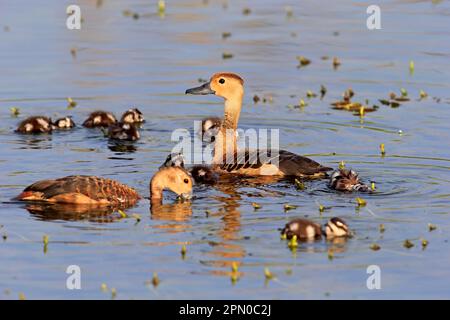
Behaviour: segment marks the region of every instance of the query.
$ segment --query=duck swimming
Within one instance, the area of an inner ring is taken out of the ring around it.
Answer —
[[[201,184],[205,184],[212,185],[217,183],[219,178],[217,174],[210,166],[206,165],[195,165],[190,168],[186,169],[190,174],[196,183]],[[170,153],[167,157],[165,161],[160,168],[167,167],[178,167],[185,168],[184,158],[181,153],[175,154]]]
[[[321,239],[323,235],[327,238],[342,237],[347,237],[351,236],[351,232],[348,227],[344,220],[337,217],[332,217],[325,225],[325,230],[323,230],[321,225],[309,220],[300,218],[299,219],[295,219],[286,224],[286,226],[282,229],[281,234],[286,236],[287,239],[291,239],[295,235],[300,240],[304,240]]]
[[[139,139],[140,138],[140,134],[137,128],[133,123],[129,123],[119,122],[119,123],[109,126],[107,136],[111,139],[116,140],[135,141]]]
[[[145,122],[144,116],[143,115],[141,111],[137,108],[132,108],[128,110],[122,115],[120,122],[124,123],[135,124],[140,124],[144,122]]]
[[[51,119],[47,117],[43,116],[33,116],[27,118],[21,122],[16,130],[17,133],[30,134],[52,133],[53,127]]]
[[[76,126],[75,125],[75,124],[71,117],[62,117],[64,118],[57,119],[57,120],[53,122],[53,128],[56,129],[70,129]]]
[[[239,75],[232,73],[216,73],[211,77],[210,81],[200,86],[186,90],[186,94],[202,95],[211,94],[221,97],[225,99],[224,112],[224,119],[215,140],[214,147],[213,167],[217,172],[256,176],[260,175],[281,176],[294,176],[308,178],[318,178],[327,176],[327,172],[333,169],[326,167],[308,158],[288,151],[282,150],[273,154],[264,150],[246,150],[242,152],[237,150],[237,141],[236,132],[241,110],[244,91],[244,81]],[[267,159],[260,159],[260,153],[264,153],[268,155]],[[227,135],[230,129],[232,134]],[[272,163],[277,161],[277,165]],[[225,137],[231,137],[226,140]],[[232,157],[231,161],[227,160]]]
[[[105,128],[109,127],[109,126],[117,123],[117,120],[113,113],[102,111],[95,111],[90,114],[88,118],[84,121],[83,126],[87,128],[94,128],[101,127]]]
[[[369,191],[369,187],[360,181],[357,173],[352,170],[340,169],[333,172],[330,177],[329,184],[329,188],[340,191],[356,191],[365,192]]]
[[[80,205],[110,206],[117,207],[129,207],[135,205],[137,201],[142,198],[135,189],[114,180],[93,176],[68,176],[59,179],[45,180],[39,181],[29,186],[19,195],[14,199],[22,201],[34,201],[52,203]],[[176,167],[160,169],[153,177],[150,182],[150,198],[152,202],[162,202],[163,190],[168,189],[180,196],[184,198],[189,198],[192,191],[192,180],[188,172],[181,168]]]

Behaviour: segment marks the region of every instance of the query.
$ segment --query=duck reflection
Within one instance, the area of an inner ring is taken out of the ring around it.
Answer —
[[[113,152],[122,154],[127,153],[133,153],[137,151],[138,149],[132,142],[120,141],[112,141],[108,144],[108,148]]]
[[[69,221],[87,220],[87,221],[99,223],[108,223],[117,221],[122,217],[113,214],[118,210],[127,208],[116,208],[104,206],[77,205],[63,204],[35,203],[25,205],[25,209],[32,215],[38,219],[44,221],[62,220]]]
[[[152,201],[150,207],[151,220],[158,220],[168,222],[160,225],[155,225],[154,228],[165,230],[166,232],[171,233],[185,232],[187,230],[191,228],[191,225],[185,222],[189,221],[192,215],[192,207],[190,201],[182,201],[174,203],[163,204],[157,201]]]

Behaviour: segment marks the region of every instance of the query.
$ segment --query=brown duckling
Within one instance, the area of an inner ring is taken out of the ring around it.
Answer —
[[[88,118],[84,121],[83,126],[88,128],[92,128],[101,127],[105,128],[109,127],[109,126],[117,123],[117,119],[116,118],[112,113],[103,111],[95,111],[90,114]]]
[[[145,122],[144,116],[143,115],[141,111],[137,108],[133,108],[128,110],[122,115],[120,122],[125,123],[136,124],[140,124],[144,122]]]
[[[369,191],[369,187],[360,181],[357,173],[352,170],[340,169],[333,172],[330,178],[329,183],[329,188],[340,191],[356,191],[365,192]]]
[[[70,129],[76,126],[75,125],[75,124],[71,117],[62,117],[64,118],[60,118],[53,122],[53,129]]]
[[[217,183],[219,177],[217,173],[208,166],[206,165],[195,165],[187,169],[193,178],[195,183],[212,185]],[[162,166],[159,168],[168,167],[178,167],[185,168],[185,166],[183,154],[179,153],[177,154],[169,154]]]
[[[138,140],[140,138],[140,134],[137,128],[134,124],[130,123],[126,123],[120,122],[119,123],[109,126],[107,136],[111,139],[117,140],[134,141]]]
[[[113,180],[94,176],[67,176],[59,179],[39,181],[25,188],[23,192],[15,198],[16,200],[27,201],[35,201],[53,203],[84,205],[126,207],[133,206],[136,202],[142,198],[135,189]],[[189,198],[192,191],[192,180],[188,172],[181,168],[174,167],[160,169],[153,177],[150,182],[150,197],[152,201],[161,202],[164,189],[169,189],[178,195],[184,198]]]
[[[17,130],[16,128],[16,132],[26,134],[35,134],[48,133],[52,133],[53,128],[51,119],[47,117],[41,116],[32,116],[34,117],[29,117],[24,120],[19,124]]]
[[[325,232],[320,225],[312,221],[306,219],[298,218],[300,219],[295,219],[286,224],[283,230],[282,228],[281,234],[286,236],[287,239],[291,239],[295,235],[300,240],[308,240],[319,239],[323,236],[328,238],[339,237],[344,237],[351,236],[351,232],[348,227],[344,220],[336,217],[332,217],[325,225]]]
[[[201,135],[202,140],[206,142],[213,142],[215,141],[215,137],[218,133],[222,125],[222,121],[223,120],[218,117],[210,117],[202,119],[201,131],[199,131],[199,135]]]

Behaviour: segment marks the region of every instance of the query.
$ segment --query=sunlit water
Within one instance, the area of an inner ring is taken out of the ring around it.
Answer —
[[[79,1],[85,21],[80,32],[65,29],[65,9],[70,1],[42,1],[33,5],[26,1],[2,1],[0,8],[0,27],[10,27],[0,31],[0,235],[0,299],[17,299],[22,292],[26,298],[82,298],[111,299],[111,291],[102,292],[101,283],[117,290],[117,299],[146,298],[251,298],[287,299],[308,298],[450,298],[450,218],[450,143],[448,137],[450,118],[450,7],[448,2],[412,1],[382,1],[382,30],[369,31],[366,27],[366,2],[337,1],[227,1],[189,1],[168,1],[165,18],[157,15],[156,1],[131,1],[105,0],[97,7],[95,1]],[[280,147],[315,158],[320,163],[337,168],[340,161],[357,170],[364,181],[377,183],[375,193],[361,195],[368,204],[358,210],[354,199],[359,195],[331,192],[324,181],[307,182],[305,191],[298,191],[290,181],[270,184],[235,183],[214,188],[197,186],[193,203],[176,203],[169,193],[163,206],[150,211],[148,199],[126,212],[141,214],[141,222],[115,214],[104,216],[30,212],[22,205],[9,200],[35,180],[75,174],[99,175],[119,180],[148,195],[148,181],[174,145],[170,135],[175,128],[193,128],[193,121],[208,115],[222,115],[221,99],[211,96],[184,96],[184,91],[215,72],[224,70],[240,73],[247,83],[240,128],[280,128]],[[13,132],[18,122],[30,115],[43,114],[54,117],[70,114],[79,125],[93,109],[105,109],[119,114],[131,106],[138,106],[148,118],[141,131],[142,139],[131,148],[117,149],[97,131],[82,128],[40,136],[20,136]],[[293,253],[279,237],[279,231],[290,218],[306,216],[322,224],[332,215],[344,218],[357,235],[352,239],[338,243],[317,242],[300,245]],[[381,106],[361,119],[347,111],[333,110],[330,105],[350,86],[356,93],[353,100]],[[66,267],[73,264],[82,267],[82,290],[66,290]],[[392,91],[400,94],[400,88],[406,88],[411,100],[394,109],[378,103]],[[367,290],[367,267],[373,263],[382,269],[382,290]],[[324,99],[305,97],[308,89],[318,93],[322,83],[328,89]],[[230,279],[231,263],[239,263],[240,280],[233,285]],[[299,54],[311,59],[311,65],[298,69],[296,59]],[[272,102],[254,104],[252,96],[272,97]],[[66,97],[73,97],[78,103],[77,108],[68,111]],[[162,281],[156,289],[150,284],[154,271]],[[302,109],[289,108],[302,98],[309,104]],[[276,279],[265,282],[264,267],[276,275]],[[124,9],[141,14],[138,20],[123,15]],[[333,71],[331,59],[338,56],[342,66]],[[20,107],[19,118],[11,117],[9,107]],[[386,157],[380,157],[379,143],[386,144]],[[407,238],[416,245],[409,250],[402,245]],[[299,206],[285,213],[283,207],[286,203]],[[288,18],[284,5],[292,6],[293,16]],[[187,254],[183,260],[179,250],[187,243]],[[418,102],[420,89],[430,96]],[[44,253],[43,236],[49,235],[49,243]],[[409,60],[415,63],[414,75],[409,73]],[[231,59],[221,59],[224,51],[234,54]],[[428,222],[437,225],[436,231],[428,232]],[[369,248],[374,242],[382,248],[377,252]],[[258,211],[251,207],[253,201],[263,206]],[[222,40],[222,32],[231,32],[231,37]],[[422,238],[430,242],[424,250],[421,245]],[[320,204],[328,208],[321,215],[318,209]],[[245,7],[252,9],[249,15],[241,14]],[[385,233],[379,233],[379,224],[385,224]],[[69,51],[76,47],[75,58]]]

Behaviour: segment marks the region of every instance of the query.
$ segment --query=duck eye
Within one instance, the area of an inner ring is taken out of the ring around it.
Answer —
[[[224,84],[225,83],[225,79],[221,78],[219,81],[220,84]]]
[[[184,183],[188,184],[189,180],[186,178],[185,180],[184,178]]]

